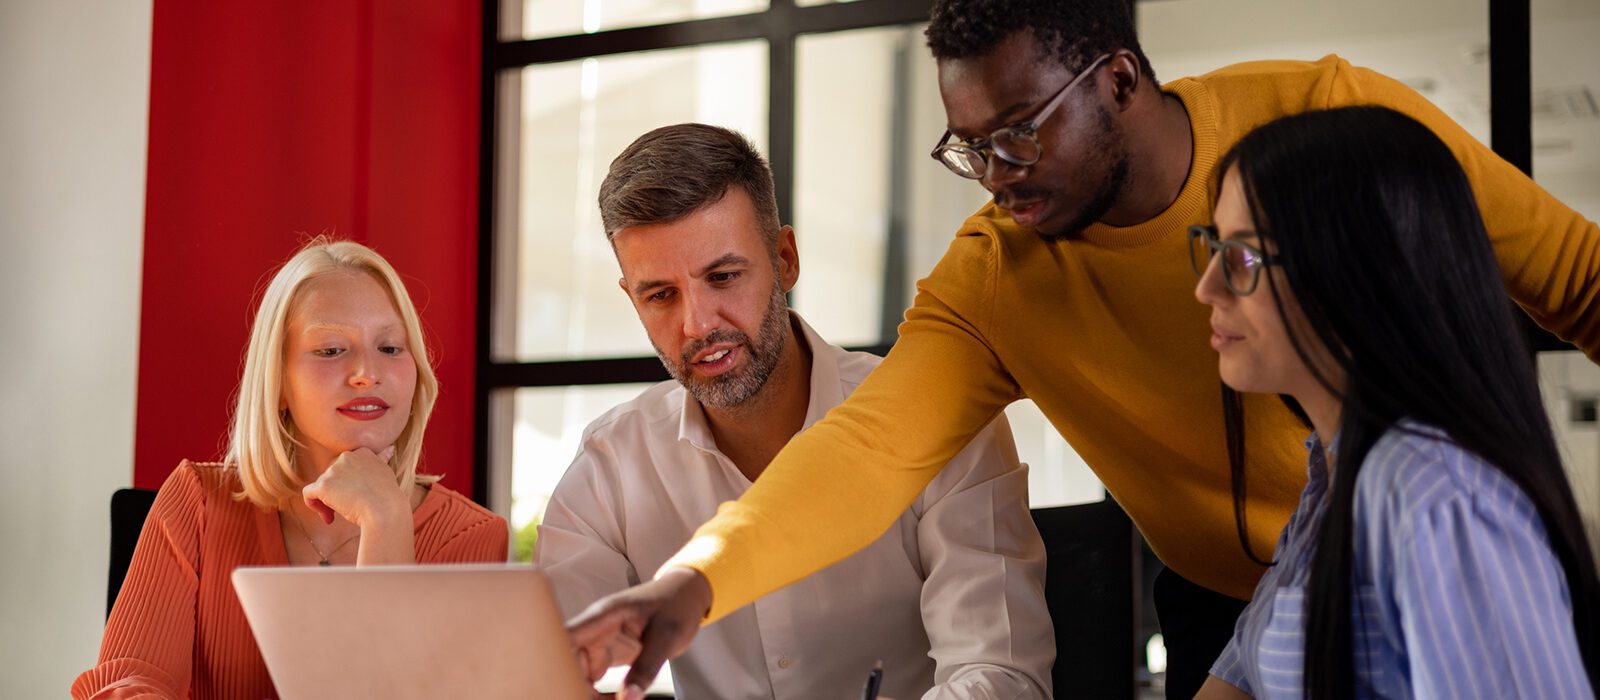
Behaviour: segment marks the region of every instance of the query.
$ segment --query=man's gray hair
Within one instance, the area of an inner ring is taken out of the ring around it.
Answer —
[[[598,203],[607,240],[626,227],[672,223],[722,199],[731,186],[739,186],[751,200],[763,238],[771,251],[776,249],[780,226],[771,170],[763,157],[744,135],[726,128],[696,123],[687,123],[657,128],[638,138],[613,160],[599,190]]]

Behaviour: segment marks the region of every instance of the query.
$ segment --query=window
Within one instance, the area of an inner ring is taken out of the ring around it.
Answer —
[[[1572,398],[1570,404],[1571,408],[1569,422],[1575,424],[1592,424],[1597,422],[1597,400],[1592,397]]]
[[[1529,69],[1531,74],[1526,144],[1535,181],[1591,221],[1600,221],[1600,45],[1592,40],[1600,30],[1600,4],[1575,0],[1532,0],[1527,10],[1530,27]],[[1596,397],[1600,392],[1600,368],[1578,351],[1570,349],[1551,350],[1548,345],[1539,358],[1541,388],[1577,502],[1584,515],[1592,548],[1600,558],[1600,431],[1596,419]]]
[[[609,30],[736,15],[764,10],[769,4],[764,0],[522,0],[511,0],[505,8],[502,37],[533,39],[592,33]]]
[[[617,288],[618,269],[599,222],[595,195],[611,159],[640,134],[666,124],[695,120],[735,128],[751,138],[770,157],[782,219],[796,227],[803,273],[790,302],[826,339],[848,347],[887,351],[915,284],[942,255],[958,223],[988,199],[981,188],[947,174],[925,156],[945,122],[922,29],[931,3],[926,0],[865,0],[849,3],[725,0],[680,2],[510,0],[489,3],[493,41],[485,47],[485,178],[480,367],[479,497],[529,535],[588,422],[666,376],[629,302]],[[1029,401],[1007,409],[1023,460],[1029,463],[1035,503],[1051,505],[1099,500],[1105,495],[1099,482]]]
[[[529,66],[518,71],[520,96],[517,209],[520,215],[512,247],[516,250],[515,295],[509,302],[514,310],[515,342],[511,360],[530,362],[586,357],[649,356],[653,352],[629,302],[617,287],[618,269],[600,222],[596,196],[611,159],[637,137],[656,126],[698,120],[737,129],[764,147],[767,122],[767,46],[762,41],[743,41],[578,59]]]

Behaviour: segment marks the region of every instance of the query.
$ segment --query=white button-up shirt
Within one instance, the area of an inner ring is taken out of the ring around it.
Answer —
[[[702,628],[688,651],[670,665],[680,698],[857,699],[874,660],[884,661],[883,695],[902,700],[918,698],[1048,698],[1055,641],[1043,591],[1045,549],[1028,511],[1026,466],[1020,464],[1003,414],[949,463],[891,528],[868,548]],[[575,615],[597,599],[649,579],[724,502],[739,498],[752,484],[717,447],[701,406],[678,383],[668,380],[608,412],[587,427],[578,454],[553,493],[539,530],[535,560],[552,581],[564,614]],[[813,355],[806,428],[846,399],[881,359],[829,345],[795,315]]]

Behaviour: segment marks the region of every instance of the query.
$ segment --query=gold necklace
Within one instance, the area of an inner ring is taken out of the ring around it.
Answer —
[[[324,567],[331,566],[330,557],[347,545],[361,536],[359,532],[341,543],[328,553],[323,553],[304,527],[295,513],[291,510],[287,513],[299,532],[319,557],[318,565]]]

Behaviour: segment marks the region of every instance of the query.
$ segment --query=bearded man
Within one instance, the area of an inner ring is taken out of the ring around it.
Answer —
[[[788,440],[844,401],[881,359],[830,345],[787,306],[785,295],[800,275],[795,232],[779,223],[770,170],[761,155],[738,133],[704,124],[680,124],[646,133],[615,158],[598,196],[604,227],[622,270],[620,283],[672,378],[604,414],[587,428],[574,461],[555,490],[539,529],[535,555],[569,617],[607,595],[649,579],[724,502],[735,500],[754,484]],[[1045,550],[1028,512],[1027,477],[1002,414],[965,447],[876,541],[864,549],[707,627],[671,666],[679,698],[855,698],[874,660],[883,661],[883,696],[898,698],[1049,698],[1055,641],[1043,592]],[[586,665],[603,670],[613,659],[593,658]]]

